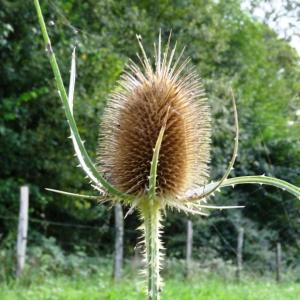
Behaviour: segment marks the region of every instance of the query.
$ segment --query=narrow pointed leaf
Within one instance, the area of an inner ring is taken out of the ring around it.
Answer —
[[[84,195],[75,193],[72,193],[68,192],[55,189],[48,188],[44,188],[48,191],[56,193],[61,194],[68,196],[75,197],[79,198],[92,199],[96,200],[100,198],[99,196]]]
[[[84,170],[93,182],[100,188],[105,188],[109,192],[115,195],[124,198],[129,197],[114,187],[102,176],[98,172],[94,164],[91,160],[86,150],[80,137],[76,123],[73,117],[72,111],[69,104],[68,98],[63,82],[59,68],[56,59],[55,55],[52,49],[51,42],[49,38],[44,20],[40,6],[39,2],[38,0],[34,0],[38,18],[45,44],[45,46],[49,56],[49,59],[58,89],[60,97],[62,101],[66,116],[70,127],[71,133],[73,135],[76,142],[76,151],[80,152],[82,160],[81,164],[83,161],[88,169],[84,169]]]
[[[208,197],[209,195],[213,194],[216,190],[222,186],[222,185],[227,179],[233,169],[234,164],[237,156],[238,151],[239,131],[238,114],[234,95],[232,90],[231,89],[232,98],[232,102],[234,114],[235,131],[234,146],[234,147],[231,159],[227,168],[224,174],[220,180],[216,182],[212,189],[204,190],[200,197],[198,194],[193,194],[189,197],[189,201],[196,201],[202,198]]]
[[[228,209],[244,208],[246,207],[244,206],[225,206],[209,205],[201,205],[203,204],[197,206],[201,208],[214,209],[221,209],[219,210]]]

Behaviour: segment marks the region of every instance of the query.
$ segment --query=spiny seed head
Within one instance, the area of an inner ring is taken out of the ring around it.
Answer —
[[[189,65],[189,58],[181,62],[183,50],[176,61],[174,58],[176,46],[169,52],[169,40],[162,55],[161,52],[161,39],[159,35],[158,45],[155,49],[155,66],[152,66],[139,39],[143,58],[140,58],[140,65],[130,62],[120,80],[117,91],[110,95],[101,126],[98,153],[98,168],[112,184],[122,191],[130,194],[144,196],[149,186],[149,177],[153,152],[160,130],[167,118],[165,131],[159,154],[159,160],[157,174],[157,195],[161,197],[174,197],[197,185],[205,183],[208,175],[208,170],[210,143],[210,112],[200,79],[194,68]]]

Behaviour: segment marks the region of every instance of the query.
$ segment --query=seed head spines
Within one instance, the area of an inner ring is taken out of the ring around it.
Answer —
[[[139,38],[142,54],[140,58],[141,66],[131,61],[120,79],[118,91],[111,94],[104,115],[101,130],[98,154],[98,163],[100,171],[106,174],[107,179],[109,180],[122,191],[136,195],[142,195],[147,193],[153,150],[162,125],[166,126],[159,155],[159,163],[157,173],[157,194],[162,197],[173,197],[183,193],[189,188],[197,184],[204,184],[208,175],[209,152],[210,146],[210,112],[200,79],[194,68],[189,67],[189,58],[180,63],[183,51],[173,64],[175,47],[169,52],[170,44],[168,43],[163,54],[161,54],[161,42],[160,37],[155,52],[155,67],[152,67]]]

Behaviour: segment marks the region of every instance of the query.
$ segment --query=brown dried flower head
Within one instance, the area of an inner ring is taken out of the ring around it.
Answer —
[[[109,97],[101,125],[98,152],[98,168],[112,184],[122,191],[137,196],[142,196],[147,193],[149,182],[150,165],[156,140],[165,121],[166,127],[160,150],[157,174],[157,195],[162,198],[166,198],[178,196],[197,185],[204,185],[208,176],[208,165],[210,158],[210,111],[202,84],[198,74],[190,64],[190,58],[182,60],[183,50],[176,60],[174,59],[176,47],[170,49],[170,37],[162,54],[161,47],[161,38],[159,34],[158,44],[155,48],[155,63],[153,67],[146,54],[139,38],[138,39],[142,54],[139,65],[130,61],[119,82],[117,92],[112,93]]]

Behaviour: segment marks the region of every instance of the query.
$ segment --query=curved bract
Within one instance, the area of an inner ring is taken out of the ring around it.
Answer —
[[[279,188],[292,194],[298,198],[299,200],[300,198],[300,188],[285,181],[272,177],[262,175],[260,176],[244,176],[231,178],[226,180],[222,185],[222,187],[231,186],[242,184],[257,184],[264,185],[262,184],[273,186]]]
[[[227,179],[222,182],[220,181],[212,182],[206,185],[196,188],[193,190],[188,191],[186,195],[181,199],[184,201],[190,201],[190,199],[197,200],[202,199],[205,195],[210,194],[214,191],[218,191],[222,188],[227,187],[234,187],[235,185],[246,184],[252,184],[267,185],[276,187],[281,189],[291,194],[300,199],[300,188],[285,181],[273,177],[269,177],[264,175],[258,176],[245,176],[235,177]]]
[[[94,182],[99,189],[105,188],[108,192],[123,198],[127,198],[127,195],[121,192],[114,187],[102,176],[97,171],[94,164],[90,158],[84,146],[79,134],[77,126],[72,113],[64,85],[62,79],[60,71],[57,63],[55,55],[52,49],[50,38],[49,38],[44,20],[41,10],[40,5],[38,0],[33,0],[37,11],[38,18],[42,32],[45,44],[49,57],[49,59],[58,89],[59,93],[65,112],[66,117],[71,131],[71,137],[73,141],[75,151],[78,156],[80,163],[88,177]]]

